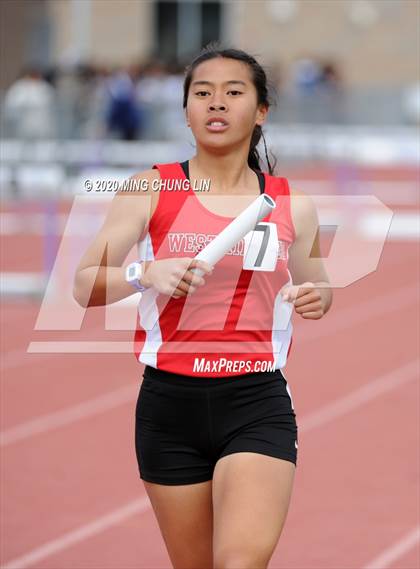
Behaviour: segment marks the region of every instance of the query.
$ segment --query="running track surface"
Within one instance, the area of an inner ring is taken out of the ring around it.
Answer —
[[[377,271],[347,288],[336,290],[333,308],[321,321],[308,321],[294,315],[294,343],[285,372],[293,397],[299,428],[299,454],[294,489],[286,525],[270,564],[270,569],[414,569],[419,567],[419,373],[418,276],[419,250],[416,241],[387,241]],[[138,470],[134,450],[134,408],[144,369],[128,354],[30,354],[25,351],[32,340],[44,339],[43,333],[33,330],[39,307],[35,301],[5,303],[1,315],[3,346],[1,389],[1,562],[3,568],[76,569],[167,568],[171,565]],[[84,323],[86,338],[103,322],[101,309],[94,309]],[[131,339],[127,333],[118,339]]]

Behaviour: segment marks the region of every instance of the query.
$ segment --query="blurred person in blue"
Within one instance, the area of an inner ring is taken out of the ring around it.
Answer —
[[[311,58],[301,58],[296,60],[292,66],[292,80],[295,90],[298,95],[302,95],[311,94],[316,91],[321,81],[322,74],[320,66],[316,60]]]
[[[290,71],[291,77],[292,97],[293,105],[295,109],[295,120],[304,123],[320,122],[320,109],[318,91],[321,79],[321,69],[319,63],[312,57],[298,57],[293,63]]]
[[[330,60],[322,61],[315,57],[303,57],[296,60],[293,65],[291,71],[294,97],[297,107],[298,120],[305,123],[341,123],[344,118],[343,96],[344,92],[342,80],[337,64]]]
[[[118,138],[129,141],[135,140],[141,135],[142,125],[142,112],[136,91],[135,82],[135,70],[132,68],[126,70],[122,69],[117,70],[110,78],[107,83],[108,99],[106,114],[106,123],[108,132]]]

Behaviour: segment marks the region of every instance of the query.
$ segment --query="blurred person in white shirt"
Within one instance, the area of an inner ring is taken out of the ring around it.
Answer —
[[[29,66],[9,88],[6,93],[4,103],[4,112],[12,137],[30,140],[56,138],[56,126],[55,107],[56,101],[55,90],[44,78],[39,68]]]
[[[164,139],[166,128],[163,110],[165,103],[165,87],[166,69],[164,64],[157,60],[152,60],[144,65],[136,85],[136,91],[137,99],[145,110],[145,119],[143,137],[147,139]]]

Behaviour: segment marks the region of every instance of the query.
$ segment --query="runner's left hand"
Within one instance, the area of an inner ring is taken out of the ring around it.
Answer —
[[[306,319],[320,319],[324,314],[323,299],[319,288],[316,288],[315,284],[311,282],[305,282],[300,285],[293,285],[285,287],[282,291],[282,296],[283,300],[294,304],[295,310],[296,312]]]

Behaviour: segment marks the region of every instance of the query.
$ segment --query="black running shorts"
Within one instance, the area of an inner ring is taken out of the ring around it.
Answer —
[[[220,458],[229,454],[244,451],[259,453],[290,461],[296,465],[298,440],[296,419],[289,387],[280,370],[270,372],[252,373],[231,377],[202,378],[179,375],[146,366],[136,407],[135,445],[140,477],[146,481],[169,485],[191,484],[211,480],[216,462]]]

